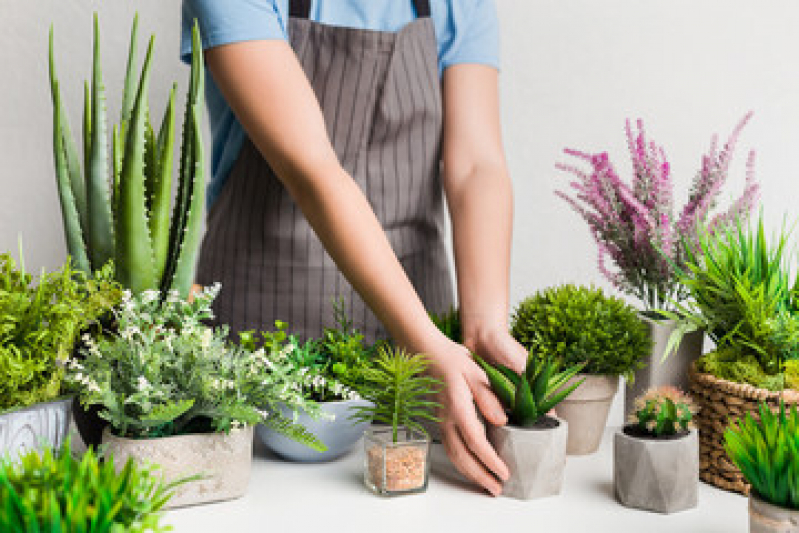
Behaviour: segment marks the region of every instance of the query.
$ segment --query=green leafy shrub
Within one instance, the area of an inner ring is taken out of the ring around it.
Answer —
[[[629,416],[629,423],[635,425],[641,432],[657,437],[662,437],[674,435],[690,430],[693,426],[692,420],[696,409],[692,399],[677,388],[670,386],[663,386],[651,389],[635,400],[634,410]]]
[[[689,291],[692,300],[678,306],[678,313],[672,316],[681,321],[681,326],[670,339],[670,345],[675,346],[685,332],[703,328],[716,344],[726,363],[737,357],[748,362],[753,355],[763,370],[753,372],[777,376],[783,369],[783,362],[799,358],[799,278],[791,274],[787,246],[787,236],[783,231],[774,244],[766,239],[762,218],[756,227],[746,227],[739,221],[735,227],[713,233],[705,232],[699,236],[697,253],[688,250],[685,268],[679,272],[679,280]],[[720,369],[711,360],[708,369]],[[717,376],[727,379],[731,374]]]
[[[363,396],[373,405],[356,407],[356,413],[352,418],[356,421],[374,422],[391,426],[392,430],[393,442],[397,442],[400,427],[405,427],[413,431],[428,434],[421,424],[422,420],[439,421],[433,413],[440,405],[429,398],[443,386],[440,381],[432,377],[424,375],[429,365],[427,358],[421,354],[413,355],[400,348],[381,346],[372,364],[366,373],[367,384],[363,390]]]
[[[52,400],[62,393],[63,369],[58,365],[70,355],[76,340],[82,330],[93,324],[109,311],[121,298],[121,289],[112,280],[112,267],[108,265],[96,274],[95,279],[89,279],[83,274],[72,269],[70,262],[53,273],[43,273],[37,283],[23,268],[18,268],[13,258],[6,253],[0,256],[0,376],[0,411],[27,406]]]
[[[118,474],[112,461],[102,462],[91,448],[79,459],[73,458],[68,442],[57,457],[49,448],[42,453],[31,451],[14,461],[0,459],[0,531],[12,533],[157,533],[172,530],[160,524],[160,511],[170,498],[172,489],[184,481],[165,486],[154,467],[137,465],[131,459]]]
[[[549,357],[540,357],[531,352],[524,373],[520,375],[504,365],[487,363],[477,355],[473,355],[474,359],[485,371],[492,388],[508,414],[509,423],[521,427],[532,427],[552,409],[572,393],[584,380],[579,380],[567,386],[567,383],[583,369],[584,364],[576,364],[563,371],[560,370],[560,362]]]
[[[765,372],[758,358],[752,353],[741,355],[736,351],[727,347],[717,349],[703,356],[696,361],[696,368],[698,372],[710,374],[722,379],[738,383],[746,383],[761,388],[776,392],[785,389],[799,390],[799,360],[786,361],[783,366],[783,372],[774,374]]]
[[[461,343],[463,342],[462,333],[462,329],[459,310],[454,308],[446,313],[440,315],[432,313],[431,312],[430,317],[433,322],[442,333],[451,340],[455,342]]]
[[[584,372],[590,374],[624,375],[630,381],[635,371],[643,366],[641,360],[651,349],[651,341],[648,327],[637,316],[636,310],[618,298],[605,295],[601,289],[592,287],[582,287],[569,284],[543,290],[521,302],[512,317],[512,334],[527,349],[543,356],[560,359],[566,367],[585,362]]]
[[[760,404],[758,421],[748,412],[744,418],[732,423],[725,433],[725,448],[730,458],[741,471],[755,493],[769,503],[794,510],[799,510],[799,416],[795,405],[788,411],[785,405],[781,404],[778,413],[774,413],[767,405]]]
[[[227,328],[207,328],[202,321],[212,317],[211,304],[219,290],[218,284],[196,295],[193,302],[184,301],[173,291],[164,300],[158,291],[145,291],[136,296],[126,291],[122,302],[115,310],[119,332],[111,336],[97,338],[87,337],[83,361],[71,360],[68,364],[68,378],[80,386],[82,404],[101,406],[100,416],[108,421],[116,434],[123,437],[148,438],[201,432],[226,432],[239,426],[262,423],[315,449],[324,450],[324,445],[304,428],[281,416],[275,408],[279,402],[314,415],[319,413],[318,407],[303,396],[300,385],[302,378],[281,353],[269,354],[263,348],[251,351],[229,342]]]

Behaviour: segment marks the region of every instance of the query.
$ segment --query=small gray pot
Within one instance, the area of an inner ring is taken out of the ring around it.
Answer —
[[[349,418],[354,412],[354,407],[372,405],[366,399],[321,402],[322,412],[327,416],[315,420],[303,412],[298,413],[297,422],[319,438],[327,447],[327,451],[321,452],[316,451],[281,434],[263,425],[257,425],[256,430],[257,435],[267,447],[282,458],[292,461],[308,463],[330,461],[338,458],[349,452],[359,440],[368,426],[368,422],[353,423]],[[291,420],[294,416],[293,411],[286,406],[280,405],[280,413]]]
[[[0,457],[7,456],[13,458],[30,451],[41,451],[46,445],[57,449],[61,447],[66,438],[71,417],[72,397],[68,397],[49,402],[37,404],[24,408],[10,411],[0,414]]]
[[[567,455],[583,455],[595,453],[600,445],[606,425],[611,404],[619,386],[619,376],[579,374],[570,380],[564,387],[579,380],[585,380],[580,386],[565,399],[554,408],[559,418],[567,421],[569,425]]]
[[[520,428],[507,425],[498,427],[491,425],[487,425],[487,437],[509,469],[511,474],[503,487],[503,495],[523,500],[530,500],[559,494],[561,489],[565,464],[568,435],[568,423],[563,420],[557,420],[558,426],[550,428]]]
[[[121,470],[130,457],[137,463],[153,463],[159,466],[162,477],[167,483],[199,474],[204,478],[183,484],[176,488],[165,508],[173,508],[233,499],[244,495],[248,487],[252,461],[253,428],[249,426],[244,428],[231,430],[229,434],[219,433],[193,434],[147,439],[132,439],[117,437],[110,432],[108,427],[104,430],[102,442],[107,446],[107,453],[112,454],[116,470]]]
[[[696,429],[683,436],[669,439],[657,439],[632,436],[620,431],[615,434],[614,443],[614,485],[617,498],[624,506],[663,513],[672,513],[696,507],[699,476],[699,449]]]
[[[789,509],[772,504],[766,502],[751,492],[749,498],[750,533],[799,533],[799,510]]]

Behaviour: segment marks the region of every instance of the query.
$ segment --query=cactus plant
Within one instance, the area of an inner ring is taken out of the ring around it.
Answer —
[[[82,169],[78,151],[70,130],[61,98],[55,64],[53,29],[50,33],[49,63],[54,122],[53,144],[56,176],[68,252],[76,268],[88,274],[99,269],[110,259],[115,260],[117,280],[137,294],[147,289],[176,290],[185,298],[190,291],[198,246],[204,199],[204,161],[200,122],[204,79],[199,30],[196,23],[192,33],[193,45],[190,80],[183,125],[178,175],[178,194],[170,217],[170,210],[175,132],[175,85],[173,85],[163,120],[157,134],[150,121],[148,90],[154,41],[151,37],[139,79],[135,81],[138,16],[134,19],[129,49],[120,123],[112,128],[110,170],[103,78],[101,68],[98,19],[95,13],[92,79],[85,86]]]
[[[635,426],[643,433],[656,437],[664,437],[679,434],[690,430],[693,426],[692,420],[696,409],[692,399],[687,395],[675,387],[669,385],[651,389],[635,400],[635,411],[629,415],[629,423]]]

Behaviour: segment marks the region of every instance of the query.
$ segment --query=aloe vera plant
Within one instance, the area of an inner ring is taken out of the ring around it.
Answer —
[[[55,63],[53,29],[50,33],[49,61],[54,125],[53,146],[57,184],[68,251],[76,268],[90,274],[112,259],[116,262],[116,278],[126,287],[137,293],[150,289],[176,290],[184,297],[188,295],[194,273],[204,202],[204,161],[200,121],[204,80],[199,30],[197,24],[192,30],[193,47],[190,78],[182,131],[182,141],[179,159],[177,197],[170,213],[175,135],[176,84],[172,89],[165,113],[157,134],[150,121],[148,90],[154,42],[151,36],[138,82],[135,77],[137,58],[138,16],[134,19],[125,77],[120,122],[112,128],[109,164],[109,144],[105,105],[105,92],[101,67],[98,18],[95,13],[93,61],[91,82],[86,82],[83,122],[83,159],[79,157],[61,98]]]
[[[584,364],[576,364],[562,371],[558,360],[548,356],[540,356],[531,352],[525,370],[521,375],[501,364],[490,364],[475,354],[473,358],[486,373],[492,389],[507,412],[509,423],[519,427],[531,427],[582,384],[584,379],[571,384],[567,383],[583,369]]]

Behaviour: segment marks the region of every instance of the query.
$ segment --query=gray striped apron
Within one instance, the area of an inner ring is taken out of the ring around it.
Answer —
[[[399,260],[428,311],[441,313],[453,304],[452,284],[444,242],[444,200],[439,176],[442,112],[436,38],[428,0],[414,0],[417,18],[396,33],[329,26],[309,20],[310,0],[290,1],[289,39],[321,105],[329,136],[342,165],[364,191]],[[219,280],[223,286],[215,305],[216,323],[229,324],[232,331],[272,329],[276,319],[289,323],[289,330],[302,338],[319,337],[325,327],[335,326],[332,303],[342,298],[353,324],[371,341],[387,337],[385,329],[338,269],[302,213],[253,143],[248,140],[243,146],[223,188],[210,211],[199,260],[197,282],[205,286]]]

